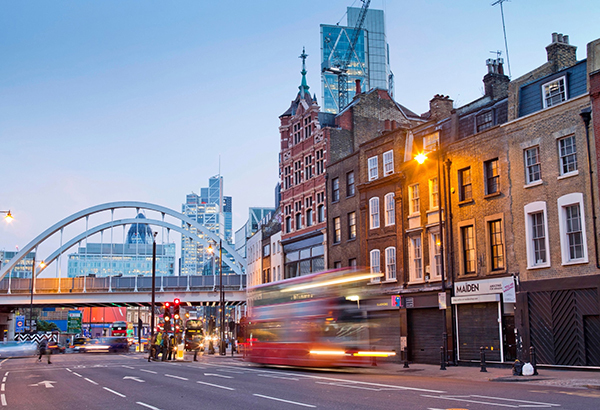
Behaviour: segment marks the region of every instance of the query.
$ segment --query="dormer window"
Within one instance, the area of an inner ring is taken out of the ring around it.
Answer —
[[[567,100],[566,79],[565,75],[564,76],[542,85],[543,100],[544,108],[551,107]]]

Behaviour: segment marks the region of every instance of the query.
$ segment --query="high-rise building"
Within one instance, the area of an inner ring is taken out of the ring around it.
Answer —
[[[384,16],[383,10],[367,9],[363,25],[360,31],[353,51],[349,53],[351,43],[360,14],[361,8],[347,7],[347,26],[321,24],[321,59],[322,73],[321,77],[322,93],[322,111],[330,113],[339,113],[344,107],[339,108],[338,76],[332,72],[348,57],[347,74],[348,103],[350,102],[356,93],[356,80],[360,80],[362,90],[367,91],[373,88],[380,88],[388,91],[393,97],[393,75],[389,66],[389,48],[386,38]],[[333,66],[334,70],[324,70]]]
[[[78,247],[77,252],[68,255],[67,277],[87,276],[91,274],[99,277],[116,275],[131,276],[143,275],[148,276],[152,275],[153,234],[149,225],[145,223],[137,223],[131,225],[127,233],[123,244],[115,243],[87,243],[83,246]],[[172,276],[175,272],[175,243],[168,243],[164,244],[157,244],[156,259],[156,275],[161,276]],[[136,218],[142,220],[146,218],[141,212]]]
[[[7,277],[18,278],[31,278],[32,266],[33,261],[35,257],[35,252],[29,252],[7,275]],[[8,263],[19,251],[0,251],[0,268],[4,265]]]
[[[218,175],[209,178],[209,186],[200,190],[200,196],[194,193],[186,195],[186,201],[182,206],[182,213],[219,236],[228,244],[232,244],[232,197],[222,195],[223,177]],[[199,275],[207,271],[208,262],[214,258],[209,252],[207,246],[185,236],[182,236],[181,257],[181,275]],[[183,228],[190,231],[201,238],[205,237],[201,231],[183,222]],[[222,211],[219,205],[222,197],[223,202]],[[224,263],[223,268],[228,269]]]

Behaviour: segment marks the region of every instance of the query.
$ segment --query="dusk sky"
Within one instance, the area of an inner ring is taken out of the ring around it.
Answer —
[[[208,178],[219,172],[219,154],[226,195],[233,196],[234,232],[246,221],[249,207],[274,205],[274,188],[278,180],[279,118],[299,91],[302,47],[306,47],[309,86],[321,105],[319,24],[346,24],[346,7],[363,5],[359,0],[299,1],[54,1],[5,1],[0,4],[0,163],[3,178],[0,188],[0,210],[10,209],[16,219],[10,224],[0,224],[0,249],[12,250],[21,247],[54,223],[84,208],[107,202],[129,200],[150,202],[180,211],[186,195],[208,185]],[[506,62],[500,8],[490,0],[428,0],[424,1],[372,0],[370,9],[384,9],[391,68],[395,75],[395,100],[419,114],[428,110],[428,101],[436,94],[449,95],[458,107],[482,96],[486,59],[496,57],[490,52],[501,49]],[[600,8],[597,0],[511,0],[504,7],[512,79],[546,62],[546,50],[553,32],[569,35],[571,44],[578,46],[577,59],[586,58],[586,44],[599,37]]]

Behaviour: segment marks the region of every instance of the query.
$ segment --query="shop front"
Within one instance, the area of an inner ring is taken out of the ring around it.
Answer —
[[[457,350],[457,361],[480,361],[480,348],[484,347],[486,351],[486,360],[498,362],[513,361],[516,357],[516,348],[514,326],[514,312],[516,300],[514,277],[499,278],[459,282],[455,282],[454,291],[455,296],[451,300],[454,310]]]

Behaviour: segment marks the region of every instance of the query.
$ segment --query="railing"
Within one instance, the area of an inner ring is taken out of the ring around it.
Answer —
[[[39,278],[35,279],[35,293],[94,293],[117,292],[152,292],[152,278],[145,276],[113,276],[111,277],[85,277],[61,278]],[[156,278],[155,288],[157,292],[164,291],[194,291],[219,289],[219,277],[210,275],[190,276],[165,276]],[[0,295],[9,293],[16,294],[31,293],[31,279],[25,279],[11,278],[9,292],[9,280],[5,277],[0,283]],[[223,275],[222,279],[224,291],[240,291],[246,289],[246,275]]]

